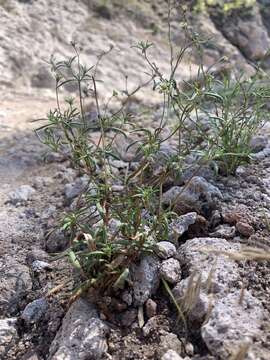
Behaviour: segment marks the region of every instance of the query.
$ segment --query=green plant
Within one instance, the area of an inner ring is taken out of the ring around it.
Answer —
[[[82,287],[97,287],[101,292],[110,289],[116,290],[123,287],[129,280],[129,268],[142,254],[151,252],[154,244],[158,239],[162,239],[167,228],[170,211],[165,211],[161,208],[159,192],[162,188],[162,180],[153,186],[142,182],[143,174],[151,163],[152,157],[159,149],[159,140],[156,132],[145,128],[136,128],[135,124],[129,123],[129,116],[124,110],[124,105],[119,109],[109,116],[107,112],[107,104],[100,104],[98,93],[98,85],[95,75],[99,61],[95,66],[87,68],[81,64],[79,51],[76,45],[72,44],[75,54],[72,58],[67,61],[56,62],[53,57],[50,63],[56,79],[56,85],[55,89],[57,106],[55,110],[50,111],[46,120],[46,124],[38,128],[36,132],[42,142],[46,144],[54,151],[63,151],[67,153],[74,166],[88,177],[89,181],[84,193],[78,201],[78,208],[63,217],[62,228],[71,232],[73,238],[68,254],[71,261],[76,268],[80,270],[85,281]],[[137,168],[117,178],[120,190],[115,191],[113,186],[116,179],[112,168],[114,160],[119,160],[115,146],[115,142],[118,136],[127,137],[129,133],[140,134],[139,151],[145,156]],[[96,143],[91,139],[92,127],[88,120],[84,108],[84,102],[83,87],[89,83],[94,96],[98,118],[99,138]],[[65,99],[64,107],[60,100],[59,90],[68,83],[76,83],[78,91],[78,102],[72,98]],[[125,92],[126,102],[139,88],[129,94]],[[119,95],[113,91],[111,100]]]
[[[75,168],[88,177],[88,183],[77,202],[77,208],[65,216],[62,222],[62,228],[71,232],[71,244],[67,253],[74,266],[80,271],[84,280],[77,293],[90,287],[95,288],[100,292],[117,291],[130,283],[130,266],[146,253],[152,253],[154,243],[167,238],[169,224],[174,214],[171,209],[163,209],[161,200],[164,184],[168,177],[181,173],[186,156],[192,153],[196,153],[198,165],[212,161],[225,166],[227,173],[233,172],[238,165],[249,158],[249,139],[261,124],[265,114],[265,101],[269,90],[257,85],[257,79],[232,81],[228,77],[218,81],[211,72],[211,68],[206,70],[202,64],[198,66],[198,76],[195,81],[188,83],[186,91],[181,87],[177,74],[183,57],[191,48],[201,58],[205,41],[192,31],[184,21],[183,29],[186,33],[186,42],[183,47],[176,51],[172,39],[170,20],[172,6],[169,1],[168,22],[168,33],[170,74],[166,76],[161,73],[156,63],[152,61],[149,52],[153,44],[142,41],[134,47],[141,53],[149,69],[149,79],[143,84],[130,92],[126,89],[121,93],[113,90],[109,100],[104,103],[100,102],[97,70],[106,52],[100,55],[96,64],[90,67],[82,65],[78,47],[73,43],[74,56],[66,61],[57,61],[52,57],[50,63],[55,79],[56,109],[49,112],[45,124],[36,130],[41,141],[48,145],[54,151],[65,152]],[[162,110],[160,118],[156,126],[138,126],[126,109],[128,102],[141,88],[151,82],[162,98]],[[115,174],[113,169],[115,160],[120,160],[116,143],[120,136],[124,140],[135,139],[124,149],[128,151],[137,148],[135,154],[140,155],[141,159],[134,168],[127,164],[126,169]],[[167,158],[158,174],[152,170],[163,143],[177,139],[177,152]],[[97,118],[96,124],[90,121],[85,110],[85,89],[93,96]],[[75,84],[77,88],[78,98],[67,98],[63,104],[60,100],[59,92],[62,87],[70,83]],[[121,106],[116,110],[108,111],[111,103],[121,98]],[[206,118],[210,129],[206,132],[200,120],[202,115]],[[99,129],[97,142],[93,137],[93,131]]]
[[[212,80],[207,92],[205,94],[205,101],[202,105],[201,110],[209,120],[210,130],[207,139],[208,145],[211,150],[211,158],[216,161],[217,165],[222,167],[226,174],[235,172],[236,168],[241,164],[249,161],[251,152],[250,143],[251,139],[257,131],[261,128],[268,118],[266,107],[266,103],[269,90],[261,86],[258,82],[256,76],[252,79],[244,79],[240,78],[233,81],[230,78],[226,77],[221,80]]]
[[[220,0],[197,0],[197,2],[195,6],[195,10],[198,11],[205,11],[210,7],[218,7],[224,14],[229,13],[235,10],[237,10],[245,8],[250,8],[254,7],[255,4],[256,6],[256,0],[232,0],[228,1]]]

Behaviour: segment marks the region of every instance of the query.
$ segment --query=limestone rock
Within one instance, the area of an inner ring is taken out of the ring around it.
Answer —
[[[181,276],[181,269],[179,261],[175,259],[171,258],[162,262],[161,266],[160,267],[160,273],[161,277],[165,279],[168,282],[172,284],[174,284],[178,282],[180,280]]]
[[[239,279],[238,267],[237,264],[226,256],[221,254],[215,254],[210,251],[239,251],[241,245],[237,244],[233,244],[224,239],[207,237],[205,238],[196,238],[189,240],[178,249],[177,258],[181,264],[185,264],[187,266],[189,274],[196,272],[201,274],[203,285],[210,281],[211,283],[211,292],[218,294],[226,293]]]
[[[6,358],[5,355],[6,351],[12,346],[13,346],[18,338],[18,336],[16,326],[17,319],[15,318],[8,318],[4,319],[0,319],[0,358],[2,359]]]
[[[15,205],[15,204],[28,201],[36,191],[34,188],[28,185],[21,185],[21,186],[16,189],[16,190],[11,192],[8,194],[10,202]]]
[[[178,238],[182,235],[188,230],[189,226],[195,223],[197,218],[197,213],[195,212],[191,212],[184,215],[178,217],[171,222],[169,226],[169,240],[175,243],[177,243]]]
[[[148,298],[155,293],[159,285],[159,259],[154,256],[146,256],[140,261],[139,265],[133,267],[132,270],[133,283],[134,299],[135,305],[143,305]]]
[[[178,353],[173,350],[169,350],[162,356],[161,360],[183,360],[183,359]]]
[[[45,298],[41,298],[36,300],[35,300],[27,305],[24,310],[21,316],[22,319],[28,324],[34,323],[41,319],[41,318],[46,312],[48,308],[48,304],[46,299]]]
[[[163,194],[163,198],[162,201],[164,205],[168,205],[175,204],[174,208],[177,213],[181,215],[190,212],[195,211],[202,214],[208,214],[215,209],[217,205],[219,200],[222,199],[222,195],[219,189],[205,180],[204,178],[198,176],[194,176],[184,187],[179,187],[175,186],[173,187]]]
[[[172,257],[176,254],[176,249],[175,245],[170,242],[164,241],[163,241],[156,243],[156,244],[154,248],[155,252],[160,258],[165,259]]]
[[[210,315],[209,321],[203,326],[201,331],[203,340],[212,354],[224,360],[230,358],[234,351],[238,350],[241,344],[245,343],[247,341],[251,343],[257,338],[258,339],[261,335],[261,324],[264,317],[264,313],[263,308],[259,301],[255,298],[247,291],[244,292],[242,300],[240,300],[242,296],[241,291],[236,291],[228,294],[223,298],[219,299],[216,303]]]
[[[63,320],[62,325],[50,347],[49,360],[96,360],[101,359],[107,350],[106,336],[109,332],[109,328],[99,318],[95,307],[84,299],[79,299],[71,305]]]

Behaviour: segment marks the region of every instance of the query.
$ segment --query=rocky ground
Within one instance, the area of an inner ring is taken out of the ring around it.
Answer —
[[[47,151],[40,144],[32,131],[33,124],[28,121],[53,105],[52,97],[34,98],[27,96],[18,96],[15,105],[11,97],[5,96],[1,112],[1,218],[0,222],[1,258],[1,289],[0,350],[2,359],[86,359],[90,358],[131,359],[227,359],[241,351],[248,353],[247,359],[268,359],[270,352],[269,332],[270,290],[269,261],[258,262],[251,260],[236,261],[223,255],[223,251],[239,255],[243,245],[264,249],[264,255],[269,253],[269,208],[270,200],[269,185],[270,151],[267,134],[254,139],[254,163],[247,166],[238,167],[236,176],[216,178],[213,174],[203,170],[195,177],[187,190],[179,198],[179,217],[172,225],[169,240],[157,244],[154,256],[147,257],[136,267],[133,292],[124,292],[120,299],[104,298],[97,308],[87,299],[78,299],[70,306],[69,301],[70,293],[76,284],[76,275],[65,259],[52,260],[50,255],[66,248],[68,240],[58,231],[52,232],[60,214],[67,210],[72,199],[78,195],[82,181],[66,160]],[[182,323],[177,318],[177,314],[168,294],[160,282],[160,275],[172,286],[175,299],[185,300],[188,336]],[[164,194],[164,203],[176,195],[179,187],[175,186]],[[182,216],[182,204],[188,202],[191,211]],[[215,208],[210,215],[207,210]]]
[[[238,168],[235,176],[217,177],[208,169],[202,169],[178,198],[177,210],[180,217],[172,224],[168,240],[157,244],[154,255],[145,258],[133,268],[133,291],[124,291],[119,298],[105,297],[94,306],[90,294],[71,303],[70,295],[78,283],[78,276],[65,257],[52,256],[68,247],[70,241],[55,226],[83,189],[84,181],[65,158],[49,152],[40,144],[33,131],[37,124],[28,121],[44,116],[49,109],[54,107],[53,82],[43,61],[53,52],[60,56],[70,55],[69,41],[75,37],[84,48],[83,60],[89,63],[102,51],[113,44],[116,52],[105,58],[101,73],[108,80],[103,90],[104,97],[110,93],[109,89],[123,87],[124,80],[118,75],[129,73],[132,87],[143,80],[144,63],[140,57],[130,52],[129,47],[146,36],[157,43],[152,57],[160,59],[159,67],[165,72],[167,68],[166,54],[168,50],[163,29],[166,13],[164,2],[139,1],[140,6],[128,1],[120,10],[119,6],[101,8],[93,1],[0,1],[1,71],[0,150],[0,358],[9,360],[146,359],[177,360],[186,359],[231,359],[268,360],[270,356],[269,320],[270,310],[270,276],[269,261],[254,261],[255,256],[269,258],[270,239],[270,155],[269,128],[265,128],[261,135],[253,140],[253,163]],[[226,20],[204,13],[192,20],[196,29],[216,38],[218,46],[206,48],[205,63],[210,66],[222,55],[230,55],[232,68],[245,68],[246,74],[254,71],[249,62],[262,59],[264,50],[270,45],[267,7],[260,6],[268,1],[259,1],[252,15]],[[193,77],[197,59],[192,57],[182,67],[181,78]],[[168,189],[163,198],[163,204],[177,197],[184,182]],[[172,299],[180,300],[185,311],[185,322],[179,315]],[[172,296],[166,290],[160,278],[165,278],[172,289]],[[155,99],[141,95],[146,103]],[[179,31],[174,42],[183,40]],[[262,250],[245,250],[245,245]],[[268,67],[268,60],[264,59],[264,67]],[[177,18],[173,25],[177,29]]]

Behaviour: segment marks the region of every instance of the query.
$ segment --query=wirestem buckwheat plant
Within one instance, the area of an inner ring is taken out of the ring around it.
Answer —
[[[176,53],[172,39],[170,25],[168,33],[170,52],[169,58],[170,72],[168,77],[161,73],[157,65],[151,59],[149,52],[153,44],[141,41],[136,47],[141,53],[150,71],[150,77],[143,85],[136,87],[132,92],[124,91],[122,95],[114,91],[107,102],[101,104],[98,86],[97,69],[106,53],[101,54],[95,66],[87,67],[81,64],[79,48],[73,43],[74,56],[66,61],[57,61],[52,57],[50,62],[56,81],[56,109],[50,111],[45,124],[36,130],[41,141],[46,144],[54,151],[65,152],[74,166],[88,178],[84,191],[78,198],[76,208],[65,216],[62,222],[62,228],[71,232],[71,243],[67,253],[72,263],[81,273],[83,281],[76,294],[91,287],[102,293],[121,289],[130,283],[130,266],[146,253],[151,253],[156,242],[167,238],[169,223],[175,215],[172,210],[163,208],[161,203],[163,187],[168,177],[181,172],[186,156],[192,153],[197,154],[198,162],[204,164],[212,161],[225,167],[227,173],[232,173],[240,163],[248,160],[250,152],[249,143],[251,137],[262,123],[265,117],[265,102],[267,90],[257,85],[257,78],[233,81],[228,78],[217,80],[209,69],[205,69],[203,65],[198,66],[198,81],[187,83],[187,90],[182,90],[177,73],[183,58],[191,48],[201,54],[205,41],[191,31],[185,23],[184,29],[187,34],[186,44]],[[128,101],[143,87],[153,82],[153,89],[161,94],[163,107],[160,119],[156,128],[139,126],[132,119],[126,108]],[[126,151],[137,148],[136,155],[140,156],[140,161],[126,164],[124,171],[114,172],[114,162],[120,160],[116,144],[119,137],[127,141],[130,137],[137,137],[127,146]],[[177,152],[167,158],[161,173],[157,177],[150,171],[163,144],[177,138]],[[84,101],[86,92],[91,94],[94,100],[97,116],[97,123],[91,122],[85,110]],[[60,100],[59,90],[68,84],[76,84],[79,99],[67,98],[63,105]],[[116,110],[110,109],[111,101],[116,100],[124,95],[121,106]],[[201,115],[206,121],[210,130],[206,132],[201,122]],[[98,140],[94,139],[92,135],[98,128]],[[168,21],[169,25],[172,6],[169,4]]]

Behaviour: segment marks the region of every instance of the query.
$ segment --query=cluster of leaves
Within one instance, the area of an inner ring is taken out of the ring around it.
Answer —
[[[256,4],[256,0],[204,0],[198,0],[195,6],[195,10],[198,11],[205,11],[210,7],[218,7],[223,13],[227,14],[235,10],[246,8],[246,9],[251,8]]]
[[[126,90],[120,95],[124,96],[118,109],[110,112],[109,105],[113,99],[118,99],[120,93],[113,91],[109,100],[101,105],[98,90],[97,69],[105,53],[100,56],[96,65],[88,68],[81,63],[80,54],[76,45],[72,44],[76,56],[68,60],[57,62],[53,57],[50,63],[56,79],[56,109],[51,111],[46,120],[46,124],[37,129],[38,137],[54,151],[64,151],[69,157],[75,167],[88,177],[89,182],[77,202],[77,207],[63,219],[63,228],[71,232],[72,241],[68,254],[73,264],[80,270],[85,280],[83,287],[96,287],[101,291],[122,289],[129,280],[130,266],[140,258],[142,254],[152,252],[154,243],[161,240],[166,239],[171,218],[176,215],[169,209],[163,209],[161,200],[164,184],[169,176],[181,172],[183,161],[188,154],[196,153],[200,163],[213,162],[227,173],[233,173],[238,165],[249,159],[250,152],[249,143],[252,135],[261,126],[266,115],[265,104],[269,90],[258,84],[257,77],[248,80],[240,78],[233,80],[228,77],[217,79],[213,74],[210,68],[205,70],[203,65],[199,66],[197,79],[185,84],[185,91],[177,79],[177,72],[184,56],[191,48],[201,53],[204,42],[187,28],[187,42],[179,51],[175,51],[171,38],[171,30],[169,25],[170,70],[169,77],[162,74],[150,55],[152,44],[148,42],[141,42],[135,47],[142,55],[149,70],[149,78],[144,85],[153,84],[153,90],[161,93],[163,110],[158,123],[154,128],[140,127],[133,121],[125,106],[130,98],[140,90],[140,86],[130,93]],[[118,138],[128,139],[130,135],[139,136],[127,147],[127,151],[135,146],[141,159],[136,166],[126,163],[125,169],[116,176],[113,169],[113,162],[120,159],[117,150],[116,142]],[[158,176],[151,174],[151,167],[161,149],[162,143],[177,139],[177,153],[167,160]],[[60,89],[70,83],[75,84],[78,91],[78,99],[68,98],[63,106],[60,100],[59,93]],[[94,99],[97,117],[97,124],[90,121],[84,107],[84,94],[90,94]],[[202,116],[206,119],[209,128],[207,132],[200,120]],[[98,139],[93,137],[93,133],[98,127]],[[201,140],[194,142],[195,137]],[[170,21],[170,8],[168,16]]]

